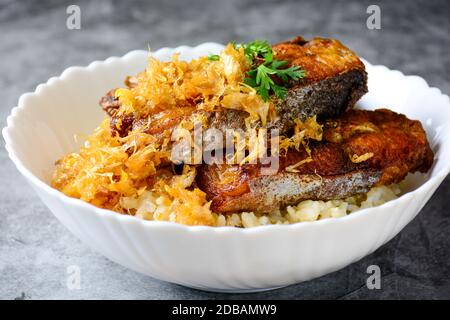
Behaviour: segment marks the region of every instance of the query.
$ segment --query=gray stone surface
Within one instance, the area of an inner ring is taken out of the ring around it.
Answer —
[[[67,2],[54,0],[36,1],[8,1],[0,0],[0,85],[2,96],[0,107],[0,127],[5,125],[7,116],[21,93],[28,91],[72,65],[85,65],[94,60],[123,54],[132,49],[147,48],[148,43],[154,48],[184,44],[194,45],[207,41],[226,42],[232,40],[243,41],[261,37],[275,42],[300,34],[307,36],[319,35],[339,38],[363,57],[376,64],[383,64],[410,74],[417,74],[446,93],[450,93],[450,5],[448,1],[298,1],[278,1],[248,0],[191,2],[187,1],[142,2],[118,1],[77,1],[82,10],[82,30],[68,31],[65,26]],[[396,237],[373,254],[342,270],[315,280],[270,292],[240,295],[206,293],[155,280],[123,268],[92,251],[69,233],[40,201],[8,159],[1,139],[0,165],[0,298],[67,299],[178,299],[254,298],[269,299],[378,299],[385,298],[404,299],[450,298],[450,214],[447,206],[450,198],[450,179],[444,182],[416,219]],[[366,25],[366,8],[371,3],[379,4],[382,11],[382,30],[367,30]],[[367,266],[378,263],[382,271],[382,290],[368,290],[365,285]],[[68,290],[66,286],[66,269],[67,265],[79,265],[82,271],[82,290]]]

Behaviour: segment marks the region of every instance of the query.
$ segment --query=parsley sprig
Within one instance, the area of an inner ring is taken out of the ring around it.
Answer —
[[[244,79],[244,83],[249,86],[254,88],[256,91],[262,98],[264,102],[268,101],[270,95],[273,93],[280,99],[284,100],[288,91],[287,86],[289,79],[296,80],[306,77],[306,71],[299,66],[295,66],[286,68],[288,62],[274,59],[272,47],[267,41],[259,40],[255,40],[248,43],[242,43],[240,46],[244,49],[244,53],[251,65],[250,70],[248,70]],[[211,61],[216,61],[220,60],[220,56],[215,54],[210,54],[207,59]],[[278,79],[283,83],[280,85],[275,83],[274,78]],[[236,43],[233,42],[233,47],[237,47]]]
[[[208,60],[213,61],[218,61],[220,60],[220,56],[216,54],[209,54],[208,56]]]
[[[274,94],[280,99],[285,99],[288,90],[286,86],[289,79],[298,80],[306,76],[306,72],[299,66],[295,66],[286,68],[288,62],[274,59],[272,48],[267,41],[256,40],[249,43],[240,45],[244,48],[244,52],[252,67],[247,72],[247,76],[244,80],[244,83],[254,88],[264,101],[268,101],[270,94]],[[276,77],[284,83],[281,85],[276,84],[272,77]]]

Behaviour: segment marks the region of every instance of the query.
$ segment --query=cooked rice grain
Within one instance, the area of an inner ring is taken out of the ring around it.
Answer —
[[[294,206],[289,206],[280,211],[264,214],[257,214],[250,212],[235,213],[227,215],[211,213],[212,218],[215,222],[215,226],[225,226],[242,227],[246,228],[272,224],[288,224],[309,221],[313,221],[330,218],[339,218],[361,209],[377,206],[389,201],[397,198],[401,192],[399,185],[391,185],[389,186],[381,186],[372,188],[368,193],[351,197],[344,200],[336,200],[324,201],[306,200],[301,202]],[[146,220],[175,221],[180,218],[173,215],[163,215],[159,214],[167,209],[162,198],[158,198],[151,191],[145,191],[137,198],[123,198],[120,204],[131,212],[135,212],[135,216]]]

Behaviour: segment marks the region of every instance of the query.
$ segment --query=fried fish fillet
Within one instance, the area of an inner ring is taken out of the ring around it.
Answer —
[[[272,175],[265,175],[261,173],[262,166],[257,164],[233,165],[202,165],[198,170],[196,184],[204,191],[212,202],[212,211],[223,213],[244,211],[267,212],[308,199],[319,200],[342,199],[360,193],[366,193],[371,187],[401,182],[409,172],[427,172],[433,163],[433,153],[428,143],[424,129],[419,121],[410,120],[403,115],[384,109],[368,111],[354,109],[347,112],[338,118],[324,121],[323,141],[310,143],[312,161],[304,163],[296,168],[296,172],[289,171],[289,167],[309,157],[306,150],[289,150],[285,156],[280,158],[279,171]]]
[[[276,59],[287,61],[289,66],[299,66],[306,71],[307,76],[297,81],[290,81],[286,100],[275,99],[274,104],[277,116],[265,126],[270,129],[277,128],[282,133],[288,130],[293,126],[296,119],[304,120],[315,115],[319,118],[327,118],[337,116],[353,107],[356,101],[367,92],[367,76],[364,65],[355,53],[350,50],[337,40],[331,39],[317,38],[307,41],[300,37],[272,46]],[[100,105],[111,117],[111,130],[125,137],[129,131],[138,126],[145,126],[156,135],[165,130],[172,130],[181,120],[195,112],[201,113],[207,119],[204,127],[218,129],[223,131],[227,129],[246,129],[245,120],[250,115],[245,111],[230,109],[212,112],[207,112],[195,109],[195,104],[181,106],[175,110],[164,110],[150,118],[140,119],[138,115],[117,115],[117,111],[120,106],[119,102],[114,96],[114,89],[100,100]],[[127,85],[133,86],[132,82],[128,81]],[[119,129],[117,123],[121,124]],[[262,125],[257,123],[256,127]]]

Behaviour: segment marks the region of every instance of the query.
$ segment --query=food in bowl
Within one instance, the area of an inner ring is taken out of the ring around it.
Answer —
[[[398,185],[409,172],[427,172],[432,165],[433,155],[421,124],[386,109],[367,111],[353,109],[355,102],[367,92],[367,76],[364,65],[356,55],[337,40],[318,38],[309,41],[299,38],[272,46],[263,40],[239,45],[229,43],[220,54],[201,57],[188,62],[180,60],[176,54],[166,63],[150,56],[147,70],[125,79],[125,87],[111,90],[99,101],[107,116],[79,152],[69,154],[57,161],[52,186],[66,194],[100,207],[150,220],[164,220],[190,225],[250,227],[263,224],[290,223],[342,216],[362,208],[378,205],[395,198],[400,194]]]
[[[411,171],[428,171],[433,161],[433,153],[428,144],[425,133],[419,121],[412,121],[403,116],[386,109],[379,109],[374,111],[358,110],[350,110],[339,117],[324,122],[322,137],[319,142],[311,141],[306,150],[306,147],[290,150],[280,157],[280,165],[276,173],[268,175],[261,174],[264,165],[251,164],[235,165],[200,165],[197,170],[197,185],[208,194],[214,211],[223,213],[241,211],[250,211],[259,212],[272,211],[290,204],[309,199],[324,200],[344,199],[348,197],[366,192],[372,187],[400,182]]]

